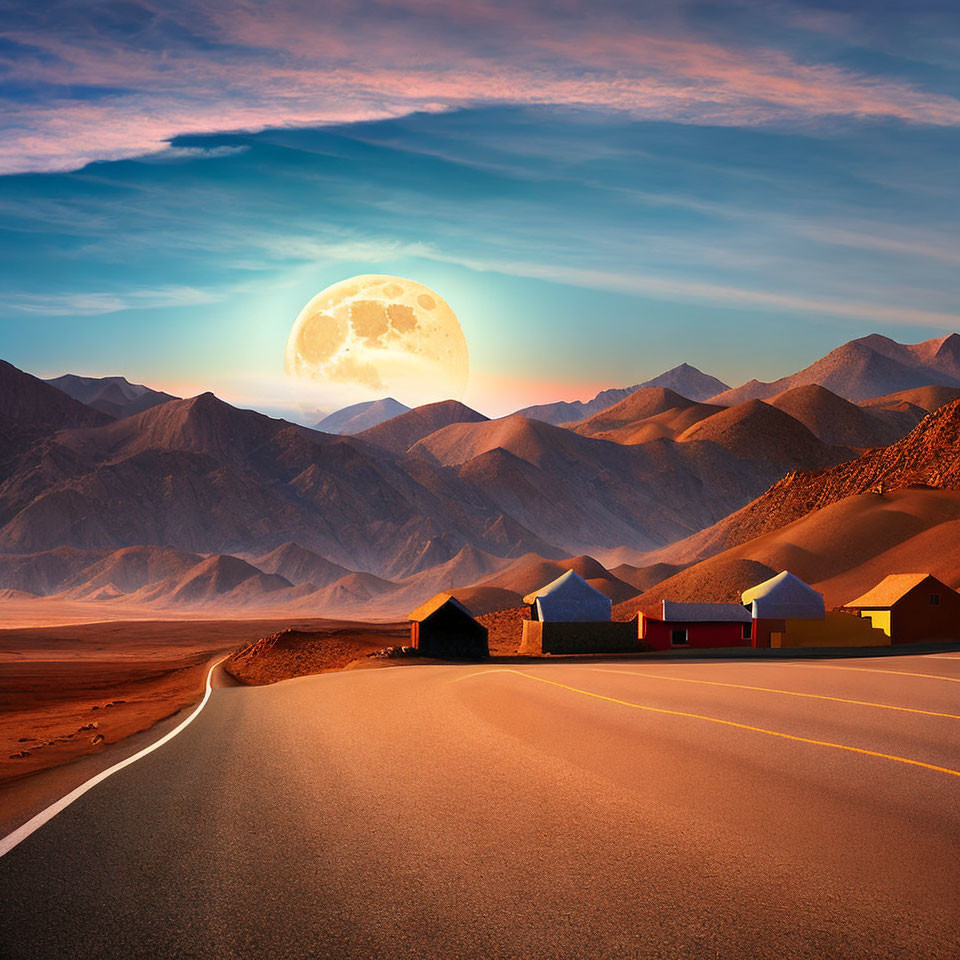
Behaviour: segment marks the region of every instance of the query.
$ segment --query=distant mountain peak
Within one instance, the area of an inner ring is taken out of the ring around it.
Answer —
[[[52,385],[31,375],[0,359],[0,418],[9,420],[16,425],[14,433],[24,437],[50,434],[62,428],[103,425],[114,419],[108,414],[92,409],[81,402],[58,390]]]
[[[487,417],[456,400],[445,400],[413,408],[356,435],[361,439],[398,453],[404,452],[419,441],[442,428],[457,423],[478,423],[488,421]]]
[[[123,376],[89,377],[72,374],[66,374],[45,382],[84,404],[118,419],[130,416],[177,398],[164,392],[155,390],[141,384],[132,383]]]
[[[753,398],[766,398],[783,393],[793,387],[816,382],[845,399],[857,402],[914,388],[935,385],[960,387],[960,338],[956,334],[915,344],[901,344],[885,335],[870,334],[839,346],[820,359],[793,374],[771,382],[751,380],[741,386],[716,395],[711,402],[731,405]]]
[[[410,408],[391,397],[354,404],[336,411],[325,417],[315,424],[314,428],[326,433],[346,435],[356,434],[375,426],[403,413],[408,412]]]
[[[526,407],[516,412],[532,419],[550,423],[555,425],[571,423],[584,420],[612,407],[641,389],[664,387],[690,400],[701,401],[730,388],[722,381],[703,373],[697,368],[684,362],[652,379],[629,387],[611,388],[601,391],[590,401],[563,401]]]
[[[690,364],[685,362],[642,384],[638,388],[655,387],[665,387],[690,400],[702,402],[722,391],[729,389],[728,385],[719,379],[706,374]]]

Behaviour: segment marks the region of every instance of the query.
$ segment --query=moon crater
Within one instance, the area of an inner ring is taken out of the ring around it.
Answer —
[[[469,351],[458,320],[450,306],[435,292],[421,284],[403,278],[380,275],[362,275],[334,284],[312,298],[299,314],[289,335],[285,355],[286,374],[299,379],[359,387],[388,393],[410,404],[463,396],[469,372]]]

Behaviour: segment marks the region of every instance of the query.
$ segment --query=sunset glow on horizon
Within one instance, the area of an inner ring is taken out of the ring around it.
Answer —
[[[912,343],[960,328],[955,159],[960,128],[960,73],[948,51],[960,31],[954,16],[931,4],[920,20],[892,7],[812,3],[553,6],[493,2],[471,5],[394,4],[389,27],[362,4],[319,19],[295,0],[264,7],[253,4],[128,4],[121,8],[19,5],[3,27],[6,123],[0,145],[0,247],[4,260],[0,315],[9,360],[44,374],[122,374],[156,386],[193,385],[302,421],[333,403],[323,395],[297,400],[283,383],[282,350],[292,319],[315,293],[351,275],[380,274],[414,278],[454,304],[471,356],[471,384],[463,397],[487,413],[509,413],[514,404],[588,398],[599,389],[642,382],[685,361],[729,383],[787,374],[845,340],[876,331]]]

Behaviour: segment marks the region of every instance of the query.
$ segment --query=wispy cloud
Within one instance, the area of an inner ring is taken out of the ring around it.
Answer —
[[[188,287],[167,287],[156,289],[116,292],[85,292],[50,294],[12,294],[3,299],[7,307],[24,314],[55,316],[96,316],[131,310],[197,306],[218,302],[223,297],[208,290],[201,290]]]
[[[250,149],[245,145],[221,145],[221,146],[206,148],[202,147],[170,146],[158,153],[138,158],[143,162],[161,163],[205,159],[216,159],[238,155]]]
[[[94,7],[78,21],[77,9],[62,0],[53,0],[40,11],[26,2],[1,33],[14,51],[0,55],[0,64],[33,94],[4,103],[5,125],[0,143],[0,172],[73,169],[90,161],[157,153],[174,136],[220,130],[359,121],[484,103],[575,104],[647,118],[729,125],[814,121],[829,117],[884,118],[933,125],[960,125],[960,101],[949,92],[924,87],[918,79],[861,71],[811,55],[810,44],[792,51],[783,44],[783,32],[747,41],[712,36],[707,26],[664,14],[655,18],[631,13],[629,8],[482,2],[474,4],[408,0],[379,4],[328,4],[322,17],[313,3],[291,0],[269,4],[139,1],[114,10],[108,24]],[[789,12],[806,35],[840,27],[840,21],[814,18],[806,25],[795,9]]]
[[[919,309],[907,304],[898,306],[887,303],[850,301],[801,295],[766,289],[754,289],[716,283],[705,283],[687,279],[674,279],[637,273],[611,272],[532,262],[506,262],[466,260],[460,263],[472,269],[543,280],[591,289],[617,292],[676,301],[738,306],[781,313],[817,314],[827,317],[851,318],[886,325],[931,327],[952,330],[960,327],[960,313]],[[449,259],[438,254],[438,259]]]

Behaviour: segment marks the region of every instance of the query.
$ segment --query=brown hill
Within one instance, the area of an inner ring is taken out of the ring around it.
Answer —
[[[397,453],[403,453],[419,440],[450,424],[485,422],[488,418],[457,401],[447,400],[418,407],[356,434],[358,438]]]
[[[503,604],[512,605],[516,599],[515,595],[499,588],[474,586],[477,582],[508,565],[511,561],[465,545],[454,557],[395,583],[362,574],[340,581],[330,590],[311,595],[311,602],[323,603],[325,609],[333,609],[338,605],[364,605],[371,617],[403,616],[437,593],[451,593],[466,603],[467,596],[484,611],[500,609]]]
[[[225,404],[211,394],[168,402],[113,423],[49,386],[28,378],[27,388],[40,391],[57,409],[36,433],[29,408],[15,405],[17,431],[35,430],[0,474],[0,553],[39,556],[34,569],[50,564],[49,573],[14,574],[0,588],[57,590],[75,573],[127,547],[165,548],[198,557],[225,555],[262,558],[292,543],[331,564],[300,585],[314,584],[348,602],[356,602],[357,583],[339,583],[353,569],[395,584],[454,560],[452,569],[482,554],[502,561],[533,553],[546,558],[577,554],[608,556],[617,549],[628,562],[717,522],[767,488],[789,468],[832,463],[838,455],[780,410],[760,403],[746,418],[743,411],[719,411],[682,431],[683,443],[664,438],[629,445],[597,439],[522,417],[452,423],[433,431],[400,453],[358,438],[332,436]],[[136,580],[111,573],[109,563],[68,589],[122,590]],[[465,411],[450,404],[410,411],[411,422],[426,430]],[[49,555],[60,546],[95,553],[76,565]],[[310,557],[263,560],[279,572],[284,561],[303,579]],[[922,362],[948,363],[943,343]],[[401,449],[396,420],[381,426]],[[252,596],[260,582],[252,579],[236,595]],[[479,584],[480,568],[462,574],[465,583]],[[677,402],[665,389],[652,395]],[[260,584],[276,595],[274,580]],[[680,411],[694,409],[681,397]]]
[[[47,437],[62,429],[109,424],[112,418],[81,403],[52,386],[0,359],[0,480],[11,470],[21,454],[30,450],[40,438]]]
[[[608,389],[600,392],[591,401],[564,401],[527,407],[515,412],[530,419],[536,419],[556,425],[581,421],[614,405],[640,390],[650,388],[663,387],[683,397],[696,401],[702,401],[730,388],[722,382],[685,362],[649,380],[631,387]]]
[[[874,334],[844,344],[799,372],[772,382],[754,380],[714,396],[710,402],[731,405],[754,399],[768,398],[805,384],[818,384],[847,399],[857,401],[932,384],[960,387],[960,337],[956,334],[912,345],[904,345],[880,335]]]
[[[738,601],[741,591],[786,568],[823,592],[828,608],[843,604],[892,573],[920,571],[933,573],[950,585],[960,585],[960,491],[911,487],[880,495],[869,493],[845,497],[786,525],[710,557],[661,582],[641,596],[617,608],[616,615],[626,619],[638,608],[654,608],[661,598],[688,601]]]
[[[177,398],[162,391],[158,391],[139,384],[131,383],[121,376],[98,378],[68,374],[45,381],[75,399],[116,419],[136,414],[157,405]]]
[[[450,560],[436,564],[401,581],[384,601],[394,610],[403,613],[417,606],[439,592],[451,592],[458,596],[457,590],[469,587],[509,565],[511,560],[488,553],[467,544]]]
[[[42,596],[57,593],[66,582],[85,569],[109,556],[109,552],[100,550],[86,550],[73,547],[63,546],[37,553],[13,554],[0,554],[0,586]]]
[[[437,431],[411,447],[405,465],[412,470],[412,460],[457,468],[457,476],[530,531],[549,531],[551,541],[573,553],[607,551],[613,544],[644,552],[683,536],[682,528],[695,529],[729,513],[741,498],[765,487],[797,462],[808,464],[811,460],[787,454],[785,464],[746,459],[715,442],[676,443],[665,439],[637,445],[624,445],[582,436],[566,429],[515,415],[478,424],[455,424]],[[810,436],[808,443],[822,453],[816,463],[836,462],[836,454]],[[770,408],[771,415],[791,419]],[[798,432],[806,430],[791,420]]]
[[[317,588],[323,587],[351,573],[348,569],[332,562],[309,550],[289,541],[272,551],[250,559],[251,564],[263,572],[280,576],[294,584],[312,583]]]
[[[807,384],[792,388],[770,399],[767,403],[788,414],[808,428],[812,434],[826,444],[862,449],[891,443],[900,438],[906,432],[889,421],[872,414],[869,410],[848,401],[817,384]]]
[[[815,437],[806,426],[785,412],[759,400],[750,400],[737,406],[722,410],[693,425],[677,438],[678,443],[697,441],[714,443],[740,458],[765,464],[779,471],[802,468],[814,468],[846,459],[849,453],[841,448],[830,448]]]
[[[653,559],[680,562],[701,559],[770,532],[847,497],[876,489],[894,490],[917,484],[951,490],[960,490],[960,400],[955,400],[929,415],[905,437],[888,447],[871,449],[853,460],[819,471],[794,472],[784,477],[757,499],[717,524],[661,552]]]
[[[37,430],[44,435],[60,429],[109,423],[113,418],[90,408],[68,396],[58,389],[0,359],[0,418],[15,422],[24,430]]]
[[[896,434],[894,440],[906,435],[930,413],[960,397],[960,388],[933,385],[902,391],[864,401],[859,404],[875,417],[889,425],[891,432]]]
[[[960,388],[934,385],[895,392],[884,396],[872,398],[861,402],[861,406],[870,409],[878,408],[885,409],[894,409],[915,408],[930,413],[942,406],[960,397]]]
[[[314,425],[314,429],[333,434],[355,434],[384,422],[403,413],[407,412],[411,409],[392,398],[384,398],[379,400],[357,403],[331,413]]]
[[[617,620],[630,620],[640,611],[652,616],[660,616],[662,599],[684,602],[738,602],[742,591],[775,575],[779,571],[764,563],[735,556],[724,555],[722,561],[719,557],[703,562],[710,567],[699,564],[685,569],[658,583],[643,593],[616,605],[612,617]]]
[[[105,588],[112,588],[111,592],[116,596],[133,593],[146,586],[165,580],[181,578],[194,570],[202,560],[200,556],[162,547],[136,546],[115,551],[68,577],[60,584],[59,591],[62,596],[71,599],[106,599]]]
[[[594,558],[583,555],[553,562],[537,556],[524,556],[501,571],[481,581],[480,585],[500,587],[522,597],[554,580],[568,570],[573,570],[593,586],[617,602],[636,594],[636,588],[613,575]]]
[[[625,426],[672,409],[696,406],[694,402],[664,387],[651,387],[637,390],[621,401],[608,408],[580,421],[566,425],[585,435],[594,436],[601,432]]]
[[[360,606],[369,606],[371,602],[394,590],[397,584],[369,573],[360,572],[349,574],[321,589],[308,595],[300,606],[314,609],[320,614],[329,611]]]
[[[283,577],[265,574],[237,557],[217,555],[203,559],[180,576],[172,576],[143,588],[128,597],[131,602],[158,604],[166,606],[181,606],[211,603],[259,602],[265,594],[292,587]]]
[[[544,553],[562,552],[516,521],[456,475],[421,461],[402,467],[387,452],[350,438],[335,437],[233,407],[208,394],[187,400],[168,402],[138,415],[98,427],[67,430],[32,445],[0,490],[0,551],[38,553],[66,543],[79,548],[109,551],[130,545],[162,545],[197,554],[220,553],[262,555],[291,540],[346,569],[367,569],[376,573],[402,577],[451,558],[466,542],[506,557],[534,549]],[[79,407],[83,417],[103,418],[43,383],[39,385],[60,403]]]
[[[701,371],[688,363],[681,364],[641,384],[640,389],[651,387],[665,387],[685,398],[695,401],[704,401],[729,387],[722,381]]]
[[[285,423],[248,410],[239,410],[219,400],[213,393],[208,392],[191,398],[171,401],[111,424],[96,431],[79,431],[64,438],[64,443],[82,455],[93,447],[100,456],[116,460],[155,450],[184,452],[214,457],[225,461],[244,462],[257,449],[266,445],[278,429],[282,429]]]
[[[722,407],[694,402],[670,390],[661,387],[640,389],[619,403],[580,422],[565,425],[579,434],[620,443],[641,443],[660,438],[673,438],[700,420],[720,411]]]
[[[610,569],[612,575],[629,584],[639,592],[643,592],[681,571],[684,566],[679,564],[657,563],[644,567],[639,567],[629,564],[621,564]]]
[[[435,431],[412,446],[409,451],[411,455],[436,462],[444,466],[457,466],[494,450],[504,450],[523,460],[536,466],[542,466],[556,451],[563,455],[575,449],[575,441],[568,440],[568,432],[557,427],[518,415],[476,423],[460,422]]]
[[[456,587],[448,591],[459,601],[467,607],[475,617],[517,607],[522,605],[522,597],[518,594],[502,588],[487,586]]]
[[[286,630],[261,638],[237,651],[225,662],[225,669],[238,680],[249,685],[262,685],[296,677],[342,669],[350,664],[386,647],[403,645],[409,641],[409,627],[405,624],[341,623],[319,631]]]
[[[598,434],[598,438],[624,444],[641,444],[660,439],[676,439],[693,425],[725,408],[718,405],[697,403],[687,407],[668,410],[632,424]]]

